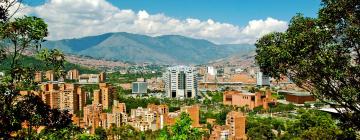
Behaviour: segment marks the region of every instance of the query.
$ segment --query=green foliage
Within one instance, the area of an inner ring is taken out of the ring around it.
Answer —
[[[288,104],[284,104],[278,103],[278,104],[274,106],[270,106],[270,107],[271,112],[287,112],[295,110],[295,107],[297,107],[293,104],[292,103]]]
[[[211,101],[216,103],[221,102],[223,102],[223,92],[217,91],[215,92],[207,92],[207,94],[211,97]]]
[[[136,97],[135,98],[131,96],[128,97],[121,94],[116,94],[115,97],[118,101],[126,104],[126,107],[129,114],[131,110],[131,109],[135,109],[139,107],[141,107],[146,108],[148,104],[154,104],[158,105],[161,104],[159,103],[168,105],[170,113],[171,112],[181,109],[179,108],[182,106],[198,104],[199,102],[198,100],[194,99],[184,99],[182,100],[170,98],[163,98],[161,99],[153,97],[144,98]]]
[[[248,130],[247,135],[250,139],[255,140],[262,140],[266,139],[268,140],[275,139],[276,136],[275,135],[272,131],[271,127],[269,125],[259,124],[258,126],[251,128]]]
[[[81,133],[83,134],[79,134],[75,136],[75,140],[102,140],[97,136],[92,135],[85,133]]]
[[[313,106],[318,108],[324,106],[324,103],[319,102],[315,102],[314,104],[315,105]]]
[[[28,122],[27,132],[23,133],[21,136],[31,139],[33,138],[33,128],[37,128],[41,125],[46,127],[44,128],[49,131],[60,130],[68,127],[71,123],[71,116],[68,112],[60,111],[56,109],[52,109],[48,106],[38,97],[32,94],[20,97],[19,94],[19,90],[27,90],[29,91],[38,89],[38,83],[34,82],[34,73],[40,69],[35,65],[27,65],[24,63],[28,60],[21,54],[26,51],[32,51],[40,54],[41,58],[40,63],[44,65],[47,69],[52,70],[58,75],[63,75],[64,62],[64,58],[62,53],[56,50],[47,50],[38,52],[40,45],[44,40],[47,35],[47,25],[42,19],[34,17],[29,17],[25,16],[25,17],[0,22],[0,51],[1,53],[0,66],[6,66],[5,70],[6,76],[0,80],[0,139],[11,139],[11,133],[19,131],[21,132],[22,128],[21,123],[25,121]]]
[[[295,118],[289,119],[291,118],[265,117],[260,117],[255,115],[251,115],[247,117],[246,122],[246,128],[247,134],[250,139],[312,139],[316,140],[320,139],[334,139],[343,138],[354,139],[355,135],[354,131],[350,129],[344,129],[337,124],[336,120],[332,119],[332,118],[329,114],[315,110],[308,109],[310,110],[299,109]]]
[[[287,133],[292,136],[297,137],[304,139],[335,139],[339,136],[340,136],[342,132],[340,128],[336,125],[336,123],[331,117],[329,114],[321,112],[314,110],[304,110],[300,109],[298,112],[298,115],[295,120],[290,121],[288,122]]]
[[[51,68],[47,67],[45,63],[43,63],[41,59],[37,57],[27,56],[22,55],[22,58],[19,58],[22,64],[22,66],[27,67],[36,68],[36,70],[45,71],[50,69]],[[67,70],[75,69],[79,70],[79,72],[83,74],[90,73],[98,73],[99,71],[81,66],[76,64],[73,64],[68,62],[64,62],[64,71],[69,71]],[[11,66],[11,60],[8,56],[7,58],[3,60],[2,65],[0,65],[0,69],[3,70],[4,70],[7,72],[10,70]]]
[[[246,127],[247,135],[250,139],[254,139],[258,140],[263,139],[275,139],[276,136],[275,135],[272,131],[272,129],[280,130],[278,131],[281,132],[281,130],[284,130],[284,123],[283,121],[272,118],[263,118],[251,116],[248,116],[246,120]]]
[[[191,127],[192,121],[189,115],[189,114],[183,112],[183,113],[180,114],[180,118],[176,119],[176,121],[174,125],[170,128],[170,133],[169,130],[165,129],[161,132],[161,134],[159,138],[161,140],[167,140],[165,139],[174,140],[200,140],[202,137],[202,132],[197,128],[193,128]]]
[[[220,125],[224,125],[226,121],[226,115],[232,110],[226,109],[221,110],[217,115],[216,113],[216,123]]]
[[[309,91],[314,94],[316,98],[327,104],[346,109],[348,111],[340,113],[341,120],[348,125],[355,128],[360,129],[360,109],[358,105],[360,94],[360,66],[360,44],[360,23],[359,0],[323,0],[322,8],[319,10],[317,18],[309,18],[299,14],[293,17],[286,32],[282,33],[272,33],[264,36],[256,42],[256,61],[264,73],[268,74],[272,77],[278,78],[282,75],[287,75],[299,86]]]
[[[62,140],[73,139],[77,137],[77,135],[82,135],[82,131],[79,127],[71,125],[68,127],[57,130],[51,130],[47,129],[43,130],[38,134],[37,134],[36,138],[38,139],[55,140]]]
[[[131,109],[135,109],[139,107],[141,107],[146,108],[148,104],[155,104],[159,105],[160,104],[160,100],[156,98],[152,97],[148,98],[141,98],[125,97],[122,96],[118,98],[118,101],[126,104],[126,107],[129,114],[131,110]]]
[[[305,103],[304,106],[306,108],[311,108],[311,104],[307,103]]]
[[[107,139],[107,137],[106,130],[103,128],[101,127],[99,127],[95,129],[95,135],[101,139],[103,140]]]

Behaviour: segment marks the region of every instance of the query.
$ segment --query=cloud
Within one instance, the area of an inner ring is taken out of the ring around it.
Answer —
[[[287,28],[287,22],[271,18],[249,21],[248,25],[244,27],[240,27],[232,24],[218,22],[211,19],[204,21],[197,19],[190,18],[182,20],[170,17],[163,14],[150,14],[144,10],[136,12],[128,9],[120,9],[105,0],[50,0],[42,5],[34,7],[24,5],[20,14],[35,15],[42,18],[48,23],[49,31],[49,39],[54,40],[69,38],[76,38],[85,36],[96,35],[111,32],[126,32],[142,34],[153,36],[166,35],[172,34],[204,39],[221,44],[242,43],[253,44],[258,38],[267,33],[277,31],[285,31]]]

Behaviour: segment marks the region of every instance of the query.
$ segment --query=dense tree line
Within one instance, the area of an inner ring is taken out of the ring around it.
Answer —
[[[322,7],[318,13],[318,17],[314,18],[306,17],[300,14],[294,16],[290,22],[288,29],[282,33],[272,33],[264,36],[257,41],[256,46],[256,60],[262,71],[272,77],[278,78],[282,75],[286,75],[299,86],[311,92],[316,98],[333,107],[340,113],[343,124],[360,130],[360,34],[360,0],[322,0]]]
[[[246,128],[247,136],[251,139],[257,140],[258,139],[285,139],[283,140],[292,139],[306,139],[310,140],[327,139],[356,139],[356,134],[354,130],[350,128],[342,129],[340,125],[329,114],[315,110],[309,110],[299,109],[295,118],[291,119],[287,118],[271,117],[262,117],[251,115],[247,117],[246,124]]]
[[[9,13],[8,9],[13,6],[16,6],[18,1],[14,0],[7,0],[5,1],[1,1],[0,12],[0,65],[2,66],[6,64],[7,68],[4,70],[6,75],[0,79],[0,139],[20,138],[35,139],[33,131],[41,126],[45,127],[44,131],[55,131],[69,127],[71,124],[71,116],[65,111],[61,111],[57,109],[52,109],[48,106],[38,97],[32,94],[22,96],[18,95],[20,90],[25,90],[30,91],[38,89],[38,83],[34,82],[34,75],[35,71],[42,70],[37,67],[23,64],[25,60],[22,53],[29,51],[36,53],[44,66],[46,66],[46,69],[53,70],[57,76],[64,76],[64,56],[59,50],[41,50],[41,44],[46,36],[48,35],[47,25],[41,18],[25,16],[23,17],[10,19],[14,13]]]

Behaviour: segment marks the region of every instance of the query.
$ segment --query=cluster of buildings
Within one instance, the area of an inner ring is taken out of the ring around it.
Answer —
[[[80,73],[77,69],[73,69],[68,71],[65,77],[66,80],[74,80],[79,83],[84,84],[88,84],[86,83],[92,84],[101,83],[105,82],[106,78],[106,73],[104,72],[99,73],[101,74],[80,74]],[[65,80],[61,77],[56,77],[56,74],[51,70],[44,72],[41,71],[35,72],[35,76],[34,80],[35,82],[58,81],[63,81]]]
[[[181,107],[180,110],[173,112],[169,112],[169,109],[167,105],[160,105],[150,104],[145,108],[139,107],[139,108],[131,110],[131,115],[130,115],[128,124],[132,125],[135,128],[142,131],[152,130],[152,131],[160,129],[167,125],[170,126],[174,124],[175,124],[176,119],[179,118],[181,113],[184,112],[188,113],[193,121],[191,126],[194,127],[202,127],[199,123],[199,109],[200,109],[198,105]]]
[[[161,129],[165,126],[169,126],[173,125],[182,112],[187,112],[192,120],[192,127],[201,128],[205,127],[199,123],[200,115],[199,117],[200,109],[199,105],[187,106],[182,106],[179,111],[169,112],[168,105],[160,105],[150,104],[145,108],[140,107],[127,112],[125,103],[121,103],[113,99],[112,95],[114,90],[111,85],[105,83],[106,77],[106,73],[94,74],[80,74],[78,70],[74,69],[67,72],[66,80],[74,80],[77,82],[69,83],[64,82],[65,80],[57,78],[53,71],[39,72],[35,72],[35,81],[40,82],[40,90],[35,92],[36,95],[40,96],[42,100],[52,108],[69,111],[73,116],[73,123],[78,126],[86,129],[90,133],[95,133],[95,129],[99,127],[106,129],[113,127],[119,127],[126,124],[130,125],[141,131],[153,130],[152,131]],[[170,98],[178,98],[180,99],[197,97],[199,88],[204,89],[213,89],[217,90],[219,86],[236,87],[240,87],[244,86],[244,82],[217,80],[219,73],[217,69],[213,67],[208,67],[204,70],[193,67],[183,66],[168,67],[163,74],[163,79],[156,78],[146,79],[139,79],[131,84],[132,93],[137,94],[144,94],[148,92],[149,87],[153,87],[154,90],[161,89],[165,91],[166,95]],[[251,110],[257,107],[262,107],[267,110],[270,104],[277,104],[277,99],[273,98],[270,90],[261,91],[254,93],[240,90],[226,90],[223,95],[223,104],[242,107],[246,107]],[[231,111],[226,117],[226,125],[216,125],[213,119],[208,119],[207,122],[213,124],[213,130],[210,136],[211,140],[223,139],[246,140],[245,127],[246,116],[239,112]],[[315,100],[311,95],[302,93],[293,92],[286,94],[286,98],[289,102],[302,103]],[[270,86],[270,78],[260,72],[254,74],[254,80],[253,85],[262,86]],[[84,85],[88,84],[96,84],[99,88],[90,93],[84,90]],[[242,77],[243,70],[236,73],[240,74],[239,78],[247,79],[249,77]],[[161,80],[165,80],[162,85],[159,84]],[[21,94],[28,94],[24,90]],[[223,76],[227,73],[222,72]]]

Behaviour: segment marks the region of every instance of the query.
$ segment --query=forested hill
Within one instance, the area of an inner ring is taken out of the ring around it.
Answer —
[[[122,61],[126,61],[138,63],[142,63],[146,62],[160,64],[201,64],[235,55],[242,55],[250,52],[254,52],[255,48],[253,45],[243,44],[230,44],[232,45],[225,44],[219,45],[203,39],[197,39],[176,35],[168,35],[153,37],[143,35],[120,32],[118,33],[109,33],[96,36],[92,36],[74,39],[67,39],[55,41],[48,41],[42,44],[44,46],[51,49],[56,48],[61,50],[66,53],[78,55],[89,56],[99,59]]]
[[[40,70],[46,71],[47,70],[46,67],[45,63],[44,63],[40,60],[39,60],[34,57],[30,56],[23,56],[21,62],[23,65],[23,66],[27,67],[36,68]],[[98,70],[90,68],[89,68],[75,64],[67,62],[66,61],[64,65],[65,67],[65,71],[67,71],[73,69],[78,69],[80,73],[84,74],[85,73],[98,73]],[[11,63],[10,59],[6,59],[1,63],[0,67],[0,71],[6,71],[11,68]]]

